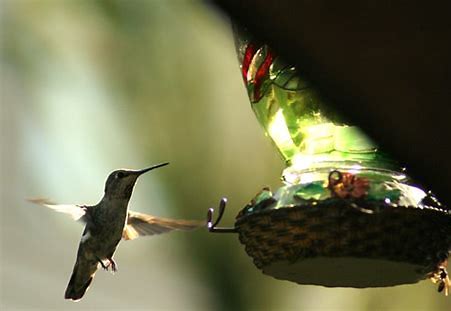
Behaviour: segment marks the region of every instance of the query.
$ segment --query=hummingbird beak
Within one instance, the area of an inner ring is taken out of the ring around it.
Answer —
[[[147,172],[160,167],[165,166],[169,164],[169,162],[164,162],[166,163],[162,163],[140,170],[134,172],[139,176]]]

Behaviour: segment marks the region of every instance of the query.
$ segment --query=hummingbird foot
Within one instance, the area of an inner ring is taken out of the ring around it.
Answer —
[[[112,273],[117,272],[117,265],[115,261],[114,261],[112,257],[106,259],[110,262],[109,263],[107,266],[107,271],[110,266],[111,266],[112,272],[114,272]]]
[[[109,271],[110,266],[113,273],[116,272],[117,272],[117,265],[113,258],[106,258],[108,261],[109,262],[105,265],[104,261],[99,258],[97,258],[98,261],[102,267],[105,271]]]
[[[108,271],[109,267],[109,262],[108,265],[105,265],[103,261],[102,259],[101,261],[101,259],[97,257],[97,260],[105,271]]]

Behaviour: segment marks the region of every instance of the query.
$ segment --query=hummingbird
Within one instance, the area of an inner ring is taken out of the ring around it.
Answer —
[[[81,221],[85,226],[79,245],[75,264],[65,294],[65,299],[70,299],[77,302],[83,297],[90,285],[97,270],[101,267],[108,272],[110,266],[113,273],[117,271],[117,265],[113,257],[120,240],[132,240],[142,236],[154,235],[176,230],[191,230],[203,226],[203,222],[197,221],[167,219],[128,210],[128,204],[138,177],[145,173],[168,164],[167,162],[139,170],[121,169],[111,172],[107,178],[103,197],[98,204],[91,206],[86,205],[56,204],[44,199],[30,199],[31,202],[50,208],[56,211],[71,215],[74,220]]]

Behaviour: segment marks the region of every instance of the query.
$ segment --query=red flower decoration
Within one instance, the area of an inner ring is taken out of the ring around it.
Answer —
[[[330,172],[328,180],[328,187],[332,193],[333,196],[343,199],[350,198],[361,198],[365,197],[368,193],[369,186],[369,182],[366,178],[358,177],[356,175],[349,173],[343,173],[336,170]]]

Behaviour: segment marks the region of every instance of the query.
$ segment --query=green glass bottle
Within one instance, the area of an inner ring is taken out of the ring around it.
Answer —
[[[286,162],[287,166],[283,173],[282,178],[287,185],[306,185],[307,189],[300,192],[301,196],[305,193],[306,198],[324,196],[330,192],[325,190],[329,182],[329,172],[336,170],[369,180],[371,185],[365,195],[368,200],[380,200],[394,204],[410,205],[417,206],[428,194],[420,188],[414,186],[402,167],[385,153],[359,128],[343,121],[338,114],[330,109],[326,101],[309,82],[304,79],[295,67],[286,64],[266,45],[253,42],[241,35],[236,37],[241,70],[253,110],[258,120]],[[311,182],[322,187],[312,187]]]

